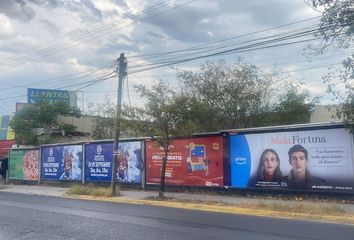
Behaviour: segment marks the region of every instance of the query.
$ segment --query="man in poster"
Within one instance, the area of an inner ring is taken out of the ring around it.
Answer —
[[[324,185],[325,181],[319,178],[311,176],[311,174],[307,167],[309,163],[308,155],[308,151],[301,145],[295,145],[289,149],[288,153],[289,157],[289,163],[292,167],[292,169],[289,174],[289,175],[284,177],[284,181],[286,182],[288,188],[297,189],[311,189],[317,186]]]

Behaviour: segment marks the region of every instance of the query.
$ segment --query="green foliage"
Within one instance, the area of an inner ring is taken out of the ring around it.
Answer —
[[[185,123],[189,121],[187,104],[189,99],[179,95],[178,94],[161,81],[149,89],[142,85],[135,86],[142,97],[146,98],[147,101],[144,109],[136,109],[136,113],[140,122],[140,130],[144,132],[156,140],[164,144],[169,144],[166,140],[176,136],[188,135],[192,133],[189,129],[185,127]]]
[[[187,135],[191,134],[190,128],[187,128],[185,123],[189,120],[186,113],[186,104],[189,99],[178,96],[176,92],[169,88],[167,85],[160,81],[150,89],[149,89],[141,85],[135,86],[142,97],[146,98],[145,109],[135,109],[135,116],[137,120],[136,123],[141,132],[142,132],[154,139],[164,150],[164,155],[162,164],[160,189],[159,193],[159,197],[163,197],[165,182],[165,174],[168,150],[170,150],[170,145],[174,137],[179,136]]]
[[[280,125],[289,124],[293,124],[308,123],[311,115],[318,100],[318,97],[311,100],[308,91],[302,90],[294,86],[290,86],[290,87],[280,98],[280,103],[276,106],[275,111],[276,113],[274,121]]]
[[[91,185],[85,185],[77,184],[73,184],[70,188],[66,193],[66,194],[71,195],[86,195],[99,197],[100,196],[108,197],[111,196],[111,192],[110,188],[104,187],[99,187]],[[120,196],[119,189],[118,190],[117,196]]]
[[[320,27],[320,32],[316,36],[322,40],[322,46],[313,48],[319,53],[322,53],[330,47],[347,49],[353,44],[354,28],[354,19],[353,0],[343,0],[339,1],[333,0],[307,0],[308,4],[313,8],[321,10],[322,14],[319,27]],[[328,85],[327,92],[332,94],[334,96],[334,100],[342,107],[337,110],[337,116],[342,117],[345,123],[353,130],[354,114],[353,115],[354,109],[353,99],[354,93],[354,54],[351,56],[343,60],[341,69],[332,69],[324,78],[324,83]]]
[[[89,114],[94,116],[94,121],[95,123],[93,128],[92,137],[97,140],[104,139],[114,139],[116,120],[116,105],[107,95],[103,103],[96,104],[90,103],[89,106]],[[121,118],[120,129],[121,127],[120,136],[123,137],[135,137],[143,135],[136,126],[135,109],[126,106],[122,106]]]
[[[322,13],[322,15],[319,27],[320,32],[315,35],[323,40],[322,44],[316,49],[321,53],[329,47],[349,48],[353,41],[352,37],[354,32],[354,21],[353,0],[306,0],[308,5]]]
[[[38,145],[46,143],[49,143],[51,139],[50,135],[50,131],[54,129],[67,130],[76,128],[70,124],[60,125],[60,116],[73,116],[77,117],[80,116],[80,111],[76,108],[71,107],[67,104],[63,102],[59,102],[52,104],[45,100],[41,99],[36,103],[16,113],[15,117],[11,120],[9,124],[15,133],[15,140],[17,144]],[[40,136],[36,133],[36,129],[43,129],[45,133],[44,135]],[[66,129],[60,129],[60,127],[64,128]]]
[[[74,132],[77,128],[78,127],[71,124],[61,123],[59,123],[58,126],[58,130],[61,130],[65,132]]]
[[[198,73],[187,71],[178,74],[178,77],[184,85],[184,96],[190,97],[185,108],[192,117],[192,129],[202,132],[209,131],[217,131],[223,129],[227,129],[264,126],[285,124],[302,123],[308,122],[314,102],[307,103],[309,99],[308,93],[298,89],[282,87],[283,85],[292,86],[291,82],[284,80],[281,88],[276,86],[279,83],[269,75],[264,73],[254,65],[250,65],[240,61],[233,65],[227,65],[222,61],[216,62],[205,62]]]
[[[107,95],[103,104],[96,104],[90,103],[89,106],[89,114],[95,116],[95,123],[94,128],[92,133],[92,137],[95,139],[112,139],[114,138],[115,128],[115,118],[116,106],[111,100]]]

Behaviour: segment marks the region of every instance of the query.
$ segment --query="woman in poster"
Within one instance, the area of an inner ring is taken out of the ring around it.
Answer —
[[[252,181],[251,182],[250,187],[280,187],[280,183],[282,179],[282,173],[280,169],[280,160],[278,155],[275,150],[271,149],[267,149],[262,152],[256,178]]]

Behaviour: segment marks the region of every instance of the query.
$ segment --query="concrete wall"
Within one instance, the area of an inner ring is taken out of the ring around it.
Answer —
[[[311,114],[310,119],[310,123],[329,122],[336,122],[344,120],[342,119],[337,117],[336,114],[336,109],[340,108],[339,107],[339,105],[318,105],[320,106],[316,106],[315,111]],[[330,107],[330,109],[327,108]]]
[[[79,118],[69,117],[62,117],[60,118],[61,122],[68,124],[72,124],[77,127],[77,131],[85,133],[89,133],[91,135],[93,129],[94,123],[94,117],[88,116],[83,116]]]

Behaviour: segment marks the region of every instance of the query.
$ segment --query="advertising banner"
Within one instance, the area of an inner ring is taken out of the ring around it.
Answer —
[[[113,142],[108,143],[91,143],[85,145],[85,153],[86,163],[85,174],[86,180],[91,181],[111,181],[112,170],[113,148]]]
[[[38,169],[39,163],[39,150],[37,149],[19,149],[17,150],[11,150],[10,153],[9,163],[10,175],[10,179],[17,180],[23,180],[36,181],[38,180],[39,168]]]
[[[86,179],[89,181],[111,181],[112,170],[113,152],[113,142],[109,142],[103,143],[93,142],[85,146],[86,168]],[[120,142],[118,146],[117,180],[120,182],[141,183],[141,177],[143,166],[142,156],[141,152],[142,146],[142,141],[131,141],[129,142]]]
[[[220,136],[214,136],[210,137],[200,137],[184,139],[175,139],[170,146],[170,150],[168,154],[165,179],[167,185],[196,186],[223,186],[223,138]],[[164,153],[163,149],[155,141],[146,142],[146,172],[147,184],[160,184],[160,175]]]
[[[76,180],[78,181],[82,179],[82,174],[83,154],[82,144],[78,145],[63,145],[49,146],[45,146],[41,148],[41,178],[44,180]]]
[[[37,102],[41,99],[47,100],[50,103],[63,102],[69,104],[71,105],[69,106],[74,106],[71,102],[71,95],[75,96],[75,93],[72,93],[66,90],[46,89],[40,89],[28,88],[27,91],[28,104],[33,104]],[[75,103],[76,105],[76,101],[75,99]]]
[[[235,135],[230,137],[231,183],[232,187],[245,188],[264,188],[283,189],[338,191],[353,191],[354,187],[353,146],[353,135],[343,128],[338,128],[334,129],[327,129],[296,131],[263,133],[255,133]]]

